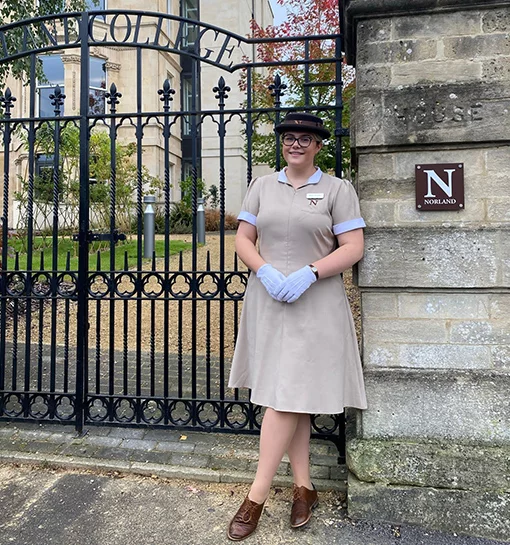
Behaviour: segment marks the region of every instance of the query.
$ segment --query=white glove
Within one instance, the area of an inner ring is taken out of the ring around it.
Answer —
[[[317,279],[311,268],[307,265],[289,275],[286,279],[276,295],[277,300],[290,303],[295,302]]]
[[[286,278],[282,273],[266,262],[265,264],[260,267],[257,272],[256,275],[260,280],[271,297],[277,300],[276,296]]]

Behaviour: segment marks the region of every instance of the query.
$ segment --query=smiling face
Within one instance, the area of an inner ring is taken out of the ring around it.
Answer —
[[[283,156],[289,167],[304,169],[304,170],[309,169],[313,166],[315,157],[322,147],[322,142],[317,141],[314,135],[306,132],[293,131],[289,132],[285,132],[282,136],[282,144]],[[300,145],[297,139],[298,139],[304,137],[308,137],[311,141],[307,147]],[[285,144],[285,137],[290,137],[291,135],[295,140],[291,146]]]

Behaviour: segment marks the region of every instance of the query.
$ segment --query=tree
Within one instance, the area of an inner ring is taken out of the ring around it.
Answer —
[[[279,25],[261,28],[254,19],[251,23],[253,38],[279,38],[291,36],[306,36],[336,34],[340,32],[337,0],[277,0],[278,3],[287,7],[288,19]],[[283,105],[287,107],[305,107],[304,65],[269,67],[263,74],[257,72],[252,75],[253,96],[252,103],[255,108],[270,108],[274,105],[270,87],[277,72],[286,86]],[[281,61],[305,58],[305,46],[303,41],[267,42],[258,45],[258,58],[264,62]],[[252,147],[254,160],[259,163],[267,163],[274,168],[276,161],[274,135],[265,133],[261,128],[265,119],[261,116],[255,123],[256,130],[253,136]],[[348,127],[350,114],[349,109],[349,101],[355,91],[354,73],[352,68],[343,63],[342,67],[343,85],[343,126]],[[336,90],[334,85],[309,87],[309,107],[334,105],[336,100]],[[317,63],[309,65],[310,82],[334,82],[336,78],[336,63]],[[336,45],[334,40],[309,41],[309,59],[336,58]],[[324,170],[335,170],[335,138],[330,138],[317,158],[318,165]],[[343,170],[349,169],[349,141],[345,137],[342,144],[343,154]],[[332,112],[322,112],[321,116],[332,133],[335,127],[335,120]],[[246,73],[243,73],[240,83],[241,89],[246,90]]]
[[[38,4],[35,0],[8,0],[0,2],[0,27],[7,24],[40,16],[45,16],[60,13],[79,11],[84,10],[86,4],[85,0],[39,0]],[[6,79],[9,72],[17,79],[27,80],[27,74],[29,70],[29,62],[28,58],[20,58],[8,64],[0,64],[0,88],[3,88]],[[23,33],[18,29],[15,31],[9,31],[4,34],[5,42],[5,48],[9,51],[17,51],[22,49],[21,45],[23,41]],[[34,34],[35,39],[41,43],[46,43],[47,37],[42,29],[35,24],[31,29]],[[37,78],[44,79],[40,63],[37,67]],[[97,0],[91,0],[93,4],[97,5]]]
[[[69,236],[76,228],[80,195],[80,135],[79,128],[70,122],[61,128],[59,149],[60,159],[58,184],[59,202],[59,232],[64,236]],[[103,130],[93,131],[90,137],[90,199],[91,227],[99,229],[109,229],[110,215],[111,144],[109,134]],[[116,161],[115,184],[115,213],[116,227],[123,232],[131,232],[133,223],[134,197],[137,189],[138,177],[137,165],[134,160],[137,146],[133,143],[122,144],[117,142],[115,146]],[[50,166],[45,173],[34,177],[34,198],[36,211],[34,218],[36,231],[44,233],[50,229],[53,215],[54,186],[52,160],[55,150],[54,132],[56,127],[53,122],[44,122],[38,129],[35,147],[35,155],[50,157]],[[22,233],[27,226],[28,184],[28,165],[25,163],[25,171],[19,178],[20,191],[15,193],[15,198],[19,203],[21,214],[17,228]],[[163,188],[162,180],[151,176],[145,165],[140,173],[145,192],[155,193]],[[28,149],[27,134],[19,133],[24,148]]]

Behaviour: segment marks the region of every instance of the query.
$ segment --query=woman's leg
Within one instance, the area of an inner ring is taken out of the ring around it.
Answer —
[[[296,430],[287,450],[293,474],[294,483],[299,487],[304,486],[309,489],[313,489],[310,478],[309,451],[311,427],[310,422],[310,415],[306,414],[299,414]]]
[[[298,425],[300,414],[296,413],[280,412],[267,407],[262,423],[260,439],[260,450],[258,466],[255,478],[248,496],[253,502],[260,503],[265,501],[269,493],[272,481],[280,463],[294,436]]]

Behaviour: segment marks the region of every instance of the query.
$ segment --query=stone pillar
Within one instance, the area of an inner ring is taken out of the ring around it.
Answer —
[[[349,475],[349,512],[352,517],[422,524],[429,527],[501,539],[510,537],[510,0],[351,0],[345,2],[346,46],[349,63],[357,66],[357,88],[351,129],[362,213],[366,221],[366,253],[358,272],[362,306],[362,349],[369,408],[359,414],[347,448]],[[454,211],[420,212],[415,205],[415,164],[464,163],[466,209]]]

